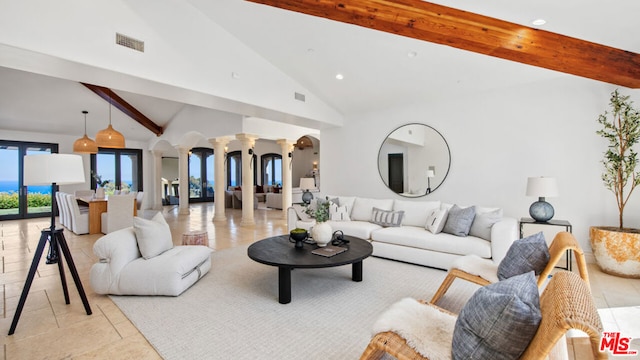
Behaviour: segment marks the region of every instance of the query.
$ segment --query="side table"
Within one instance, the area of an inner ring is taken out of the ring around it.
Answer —
[[[545,222],[538,222],[531,218],[524,217],[520,219],[520,238],[531,235],[540,231],[542,231],[548,244],[552,241],[557,233],[561,231],[572,233],[572,226],[570,222],[565,220],[552,220]],[[572,266],[572,252],[569,250],[566,251],[566,267],[559,267],[571,272]]]

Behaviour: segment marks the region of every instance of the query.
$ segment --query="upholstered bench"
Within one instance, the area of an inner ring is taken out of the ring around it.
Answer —
[[[173,246],[170,229],[160,212],[151,220],[139,218],[134,218],[134,226],[115,231],[98,239],[93,248],[95,255],[99,258],[99,262],[93,265],[90,272],[90,283],[94,291],[98,294],[127,295],[155,295],[178,296],[195,283],[211,269],[211,248],[204,246],[195,245],[181,246]]]

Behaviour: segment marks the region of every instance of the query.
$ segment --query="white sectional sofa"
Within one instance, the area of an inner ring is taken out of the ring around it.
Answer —
[[[502,209],[474,206],[475,213],[469,236],[461,236],[439,231],[432,226],[432,230],[427,229],[427,219],[433,226],[433,220],[440,215],[436,222],[441,220],[440,228],[446,224],[446,214],[443,220],[442,215],[450,212],[454,204],[443,203],[439,201],[418,201],[337,196],[327,196],[348,214],[348,220],[336,220],[337,216],[328,221],[334,231],[341,230],[345,234],[372,241],[374,256],[386,258],[443,269],[448,269],[456,258],[472,254],[497,262],[501,261],[513,241],[518,238],[518,227],[516,218],[502,217]],[[295,205],[287,210],[289,230],[296,228],[304,228],[308,230],[315,224],[315,220],[308,217],[301,205]],[[397,217],[402,214],[401,226],[383,226],[372,221],[373,213]],[[456,206],[455,213],[472,211],[468,206]]]

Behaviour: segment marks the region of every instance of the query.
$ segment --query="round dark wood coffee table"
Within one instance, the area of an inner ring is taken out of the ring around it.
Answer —
[[[333,267],[352,264],[352,280],[357,282],[362,281],[362,261],[372,254],[372,245],[367,241],[351,236],[343,236],[350,243],[339,246],[349,249],[331,257],[322,256],[310,253],[319,247],[315,245],[305,244],[302,249],[295,248],[295,244],[289,241],[289,234],[264,239],[254,243],[248,248],[248,256],[253,260],[271,266],[277,266],[279,270],[279,300],[281,304],[291,303],[291,270],[297,268],[320,268]]]

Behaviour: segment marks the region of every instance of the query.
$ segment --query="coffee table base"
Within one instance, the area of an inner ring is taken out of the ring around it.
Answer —
[[[287,304],[291,302],[291,271],[294,268],[283,266],[278,267],[279,285],[279,303],[283,304]],[[352,263],[352,281],[357,282],[361,282],[363,278],[363,265],[362,261]]]

